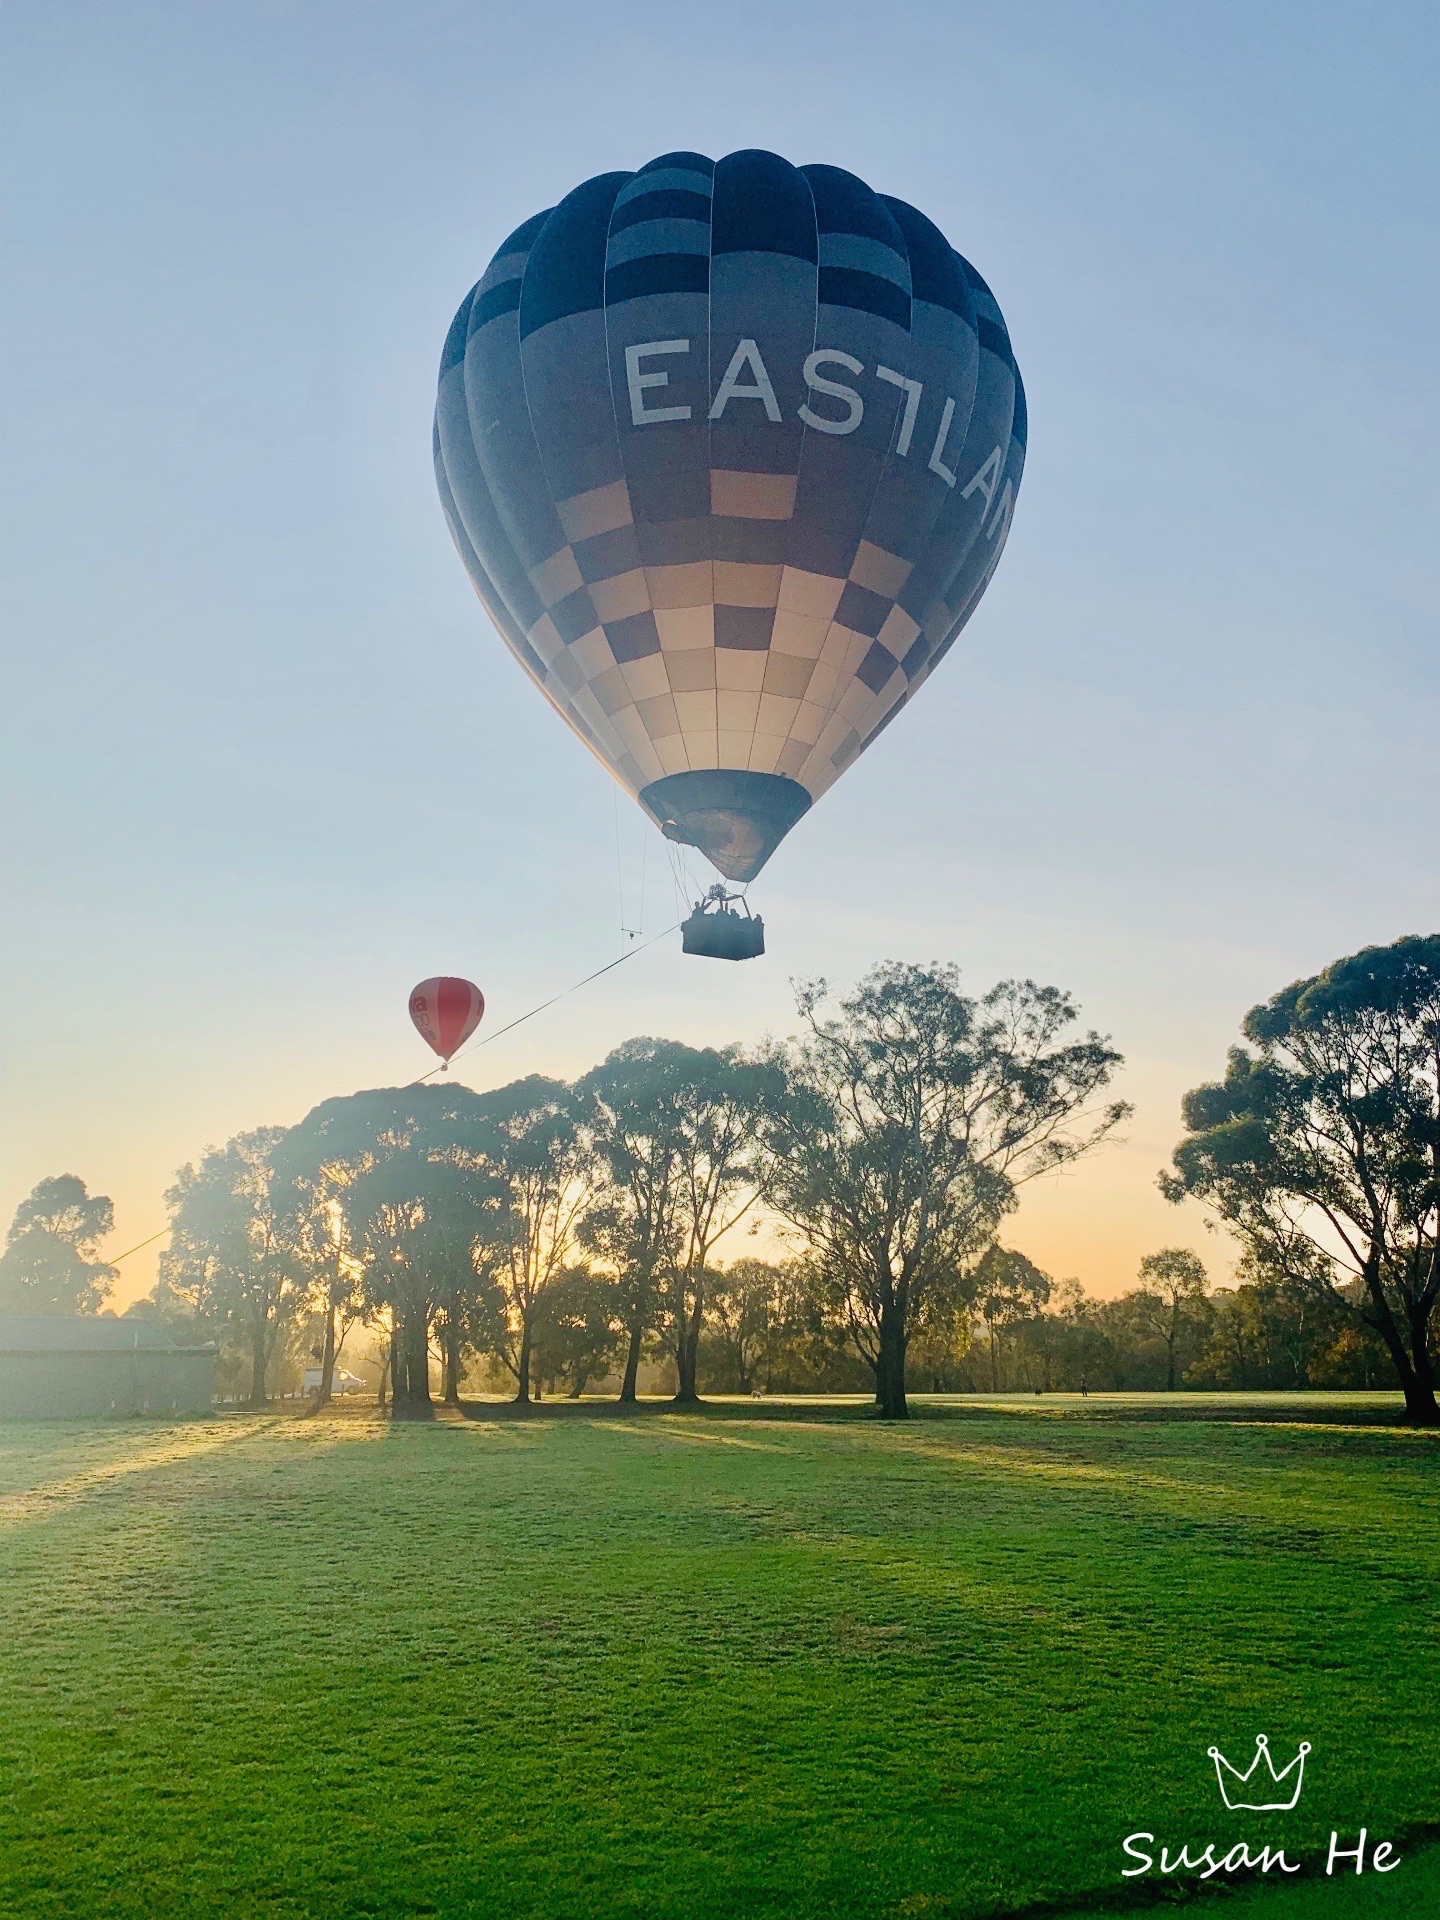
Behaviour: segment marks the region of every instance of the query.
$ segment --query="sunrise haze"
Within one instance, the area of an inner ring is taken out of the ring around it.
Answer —
[[[461,972],[485,987],[488,1033],[673,923],[686,903],[668,847],[524,679],[471,593],[438,507],[429,445],[436,367],[449,316],[509,230],[589,175],[685,147],[717,156],[748,145],[842,166],[925,209],[996,288],[1025,377],[1032,429],[1023,493],[1003,565],[962,641],[916,700],[788,837],[753,889],[771,950],[744,967],[682,957],[674,934],[456,1067],[477,1088],[536,1071],[572,1077],[635,1032],[710,1043],[794,1030],[793,977],[848,984],[876,959],[955,960],[971,992],[1011,975],[1062,985],[1126,1056],[1124,1139],[1027,1195],[1004,1235],[1051,1272],[1114,1294],[1156,1246],[1188,1244],[1226,1270],[1226,1248],[1156,1191],[1186,1088],[1218,1073],[1249,1005],[1356,947],[1434,928],[1437,721],[1433,133],[1434,11],[1418,6],[1284,8],[916,4],[886,18],[851,5],[731,6],[700,37],[672,7],[580,8],[61,5],[12,14],[8,32],[7,803],[3,1217],[42,1176],[71,1170],[117,1202],[110,1255],[158,1233],[174,1169],[242,1128],[295,1121],[326,1096],[415,1078],[433,1064],[406,1021],[406,992],[427,974]],[[124,1262],[115,1305],[152,1285],[155,1246]]]

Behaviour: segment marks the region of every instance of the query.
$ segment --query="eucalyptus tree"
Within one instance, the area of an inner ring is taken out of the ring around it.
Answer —
[[[735,1391],[744,1394],[754,1392],[774,1338],[785,1321],[790,1276],[779,1267],[757,1258],[742,1258],[710,1275],[705,1348],[711,1365],[716,1365]]]
[[[1166,1351],[1166,1389],[1173,1392],[1178,1385],[1178,1346],[1185,1333],[1198,1334],[1203,1327],[1209,1279],[1203,1261],[1191,1249],[1165,1248],[1143,1257],[1138,1268],[1142,1294],[1153,1302],[1154,1325]]]
[[[392,1323],[390,1374],[394,1417],[426,1417],[432,1406],[429,1375],[431,1334],[438,1310],[445,1332],[445,1398],[457,1402],[459,1366],[467,1314],[484,1311],[500,1243],[507,1243],[508,1193],[502,1176],[486,1164],[467,1164],[450,1141],[437,1142],[423,1132],[360,1172],[346,1193],[357,1241],[366,1251],[365,1286],[374,1306],[388,1309]]]
[[[1387,1347],[1413,1421],[1440,1424],[1432,1328],[1440,1285],[1440,934],[1365,949],[1283,989],[1247,1014],[1242,1028],[1249,1045],[1231,1050],[1224,1081],[1190,1091],[1182,1108],[1187,1133],[1160,1184],[1171,1200],[1197,1196],[1230,1228],[1265,1270],[1316,1292],[1356,1325],[1373,1331]]]
[[[574,1262],[579,1224],[596,1191],[596,1159],[581,1119],[583,1106],[566,1083],[532,1075],[479,1097],[479,1110],[492,1133],[492,1161],[506,1183],[511,1228],[492,1265],[493,1280],[503,1298],[503,1310],[497,1321],[497,1354],[516,1381],[515,1404],[529,1405],[532,1386],[532,1355],[537,1315],[547,1292]]]
[[[992,1242],[975,1266],[968,1290],[985,1324],[990,1361],[991,1391],[1000,1390],[999,1347],[1005,1329],[1039,1314],[1050,1298],[1053,1284],[1049,1276],[1019,1251]]]
[[[1072,1035],[1078,1012],[1067,994],[1029,982],[1003,981],[978,1001],[962,993],[954,966],[886,964],[873,969],[827,1018],[825,982],[804,986],[797,997],[805,1033],[786,1055],[790,1091],[769,1118],[767,1199],[809,1243],[812,1263],[840,1321],[874,1371],[878,1407],[886,1418],[906,1417],[906,1352],[915,1319],[946,1294],[962,1288],[1026,1180],[1070,1165],[1113,1131],[1130,1109],[1101,1099],[1122,1060],[1099,1034]]]
[[[498,1277],[518,1231],[518,1219],[512,1208],[510,1186],[491,1139],[483,1155],[456,1143],[432,1154],[427,1188],[431,1201],[424,1248],[437,1310],[436,1328],[441,1359],[443,1401],[457,1407],[466,1360],[480,1352],[496,1353],[503,1339],[506,1302]]]
[[[648,1338],[659,1334],[661,1255],[655,1245],[643,1202],[636,1206],[632,1190],[601,1173],[601,1184],[577,1223],[576,1244],[594,1272],[606,1275],[619,1328],[620,1404],[636,1403],[639,1368]],[[597,1156],[597,1167],[605,1165]]]
[[[414,1183],[425,1213],[415,1242],[416,1265],[423,1274],[441,1359],[442,1397],[447,1405],[458,1406],[465,1362],[476,1352],[496,1352],[503,1336],[505,1299],[498,1277],[520,1230],[500,1141],[487,1116],[478,1112],[473,1118],[422,1135],[411,1148],[420,1155]]]
[[[362,1285],[363,1263],[353,1247],[348,1218],[339,1198],[350,1170],[338,1167],[317,1168],[313,1178],[276,1178],[272,1167],[271,1197],[286,1236],[309,1269],[313,1281],[314,1307],[320,1318],[320,1381],[314,1404],[321,1407],[330,1404],[338,1358],[349,1330],[366,1315],[366,1303]]]
[[[579,1243],[614,1272],[618,1305],[624,1327],[625,1358],[619,1399],[633,1404],[644,1340],[656,1326],[660,1302],[660,1278],[676,1246],[675,1143],[670,1107],[674,1082],[691,1050],[666,1041],[641,1037],[627,1041],[576,1083],[575,1093],[594,1151],[595,1186],[578,1228]]]
[[[603,1376],[609,1369],[626,1332],[618,1281],[576,1264],[558,1275],[544,1291],[535,1320],[532,1348],[532,1374],[546,1390],[560,1380],[566,1381],[571,1399],[579,1399],[592,1378]]]
[[[599,1182],[582,1228],[584,1243],[612,1265],[620,1281],[628,1338],[621,1401],[633,1401],[644,1334],[661,1325],[677,1367],[677,1402],[695,1403],[699,1340],[705,1312],[707,1273],[716,1244],[755,1208],[760,1190],[760,1138],[763,1115],[776,1099],[783,1078],[772,1061],[750,1059],[737,1046],[698,1049],[665,1039],[642,1037],[625,1042],[577,1084],[576,1095],[599,1167]]]
[[[88,1193],[85,1182],[71,1173],[42,1179],[16,1209],[0,1259],[0,1310],[22,1314],[94,1314],[114,1283],[117,1269],[95,1258],[99,1242],[113,1230],[113,1202],[105,1195]]]
[[[291,1337],[313,1298],[313,1271],[305,1249],[292,1230],[293,1217],[275,1203],[271,1159],[286,1130],[268,1126],[241,1134],[181,1169],[165,1198],[171,1217],[169,1244],[160,1256],[160,1284],[167,1296],[184,1302],[201,1321],[234,1334],[247,1354],[250,1376],[249,1405],[257,1410],[267,1405],[269,1368]]]
[[[706,1053],[668,1040],[639,1036],[623,1043],[578,1082],[575,1091],[595,1153],[597,1186],[579,1229],[582,1244],[614,1272],[625,1329],[625,1359],[619,1399],[624,1404],[636,1401],[638,1369],[646,1336],[660,1328],[664,1282],[674,1268],[681,1242],[680,1213],[685,1171],[681,1151],[681,1097],[709,1068]]]
[[[706,1303],[706,1283],[718,1243],[756,1209],[763,1187],[762,1141],[766,1118],[783,1100],[784,1070],[772,1059],[750,1057],[736,1045],[692,1051],[687,1073],[679,1076],[666,1111],[673,1152],[674,1234],[671,1254],[662,1271],[662,1295],[677,1372],[676,1403],[696,1404],[698,1355]]]
[[[427,1417],[432,1409],[429,1375],[430,1338],[437,1316],[447,1328],[447,1392],[457,1392],[463,1326],[482,1316],[493,1289],[491,1274],[513,1232],[508,1180],[499,1162],[499,1139],[478,1095],[462,1086],[379,1089],[325,1101],[288,1134],[276,1155],[276,1177],[291,1189],[326,1195],[325,1204],[338,1209],[366,1310],[390,1318],[391,1411],[394,1418]]]

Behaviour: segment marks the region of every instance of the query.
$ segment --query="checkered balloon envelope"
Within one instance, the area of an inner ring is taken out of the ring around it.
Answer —
[[[435,422],[435,470],[450,529],[477,593],[511,649],[557,710],[670,838],[697,847],[728,880],[749,881],[789,830],[911,698],[952,644],[984,592],[1008,535],[1026,449],[1024,393],[999,307],[983,279],[923,214],[833,166],[795,167],[767,151],[740,151],[717,162],[683,151],[587,181],[507,239],[456,315],[444,347]]]

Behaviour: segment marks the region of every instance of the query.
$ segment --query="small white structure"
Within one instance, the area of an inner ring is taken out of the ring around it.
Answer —
[[[332,1394],[339,1395],[365,1391],[365,1382],[347,1370],[337,1367],[334,1372],[332,1384]],[[319,1392],[323,1376],[322,1369],[318,1366],[305,1369],[303,1380],[303,1392],[307,1397]]]

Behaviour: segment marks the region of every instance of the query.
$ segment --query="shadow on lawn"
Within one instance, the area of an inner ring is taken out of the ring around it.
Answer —
[[[1082,1396],[1058,1394],[948,1396],[911,1395],[911,1424],[988,1422],[1017,1417],[1080,1424],[1152,1423],[1380,1428],[1406,1428],[1401,1397],[1393,1393],[1327,1395],[1305,1392],[1242,1395],[1128,1394]],[[546,1400],[519,1407],[512,1401],[464,1401],[457,1411],[467,1421],[580,1420],[589,1423],[600,1417],[630,1422],[678,1417],[737,1423],[790,1421],[842,1425],[883,1424],[872,1401],[858,1397],[755,1396],[743,1399],[718,1397],[683,1406],[669,1399],[648,1398],[629,1404],[595,1398]],[[436,1414],[453,1418],[457,1410],[437,1407]]]

